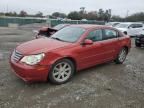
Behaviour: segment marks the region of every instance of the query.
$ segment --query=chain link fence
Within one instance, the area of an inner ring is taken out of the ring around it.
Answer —
[[[53,19],[49,19],[49,21],[47,21],[47,18],[37,18],[23,17],[0,17],[0,26],[3,27],[8,27],[9,24],[16,24],[20,26],[23,25],[37,23],[45,23],[49,22],[52,27],[57,25],[60,24],[95,24],[104,25],[105,23],[104,21],[100,21],[90,20],[86,21],[78,20],[61,20]]]

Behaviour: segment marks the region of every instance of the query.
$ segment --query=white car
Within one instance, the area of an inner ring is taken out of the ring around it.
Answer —
[[[144,27],[143,23],[135,22],[129,22],[125,23],[121,23],[114,27],[117,29],[130,36],[136,36],[140,34],[140,31],[141,33],[144,29]]]
[[[119,24],[121,23],[119,22],[109,22],[105,24],[107,26],[114,27]]]
[[[89,21],[87,19],[83,19],[80,21]]]

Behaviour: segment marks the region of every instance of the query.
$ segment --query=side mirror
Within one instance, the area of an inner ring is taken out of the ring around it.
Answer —
[[[126,35],[127,35],[127,32],[126,31],[122,32]]]
[[[89,39],[85,39],[83,43],[81,44],[86,45],[92,45],[93,43],[93,41]]]
[[[38,39],[40,37],[38,35],[39,31],[35,30],[33,30],[34,35],[34,39]]]
[[[133,26],[129,26],[128,29],[133,29],[134,27]]]

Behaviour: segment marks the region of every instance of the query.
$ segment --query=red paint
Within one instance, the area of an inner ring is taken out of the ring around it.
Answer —
[[[42,61],[38,64],[34,66],[30,66],[22,63],[19,61],[15,62],[11,56],[11,58],[10,63],[15,72],[17,76],[21,78],[25,81],[46,81],[51,67],[53,63],[60,59],[67,57],[74,60],[76,64],[76,69],[77,71],[83,69],[99,64],[116,59],[117,56],[121,49],[121,48],[126,47],[130,50],[131,45],[131,41],[129,36],[126,36],[122,33],[118,31],[122,37],[106,40],[91,43],[93,42],[89,41],[90,40],[85,41],[86,45],[81,44],[84,43],[84,38],[88,35],[89,32],[95,29],[100,29],[109,28],[117,31],[117,30],[110,27],[93,25],[71,25],[85,28],[86,32],[82,35],[78,41],[74,43],[69,43],[55,40],[47,38],[38,39],[27,42],[20,45],[15,49],[21,52],[24,56],[27,55],[42,53],[42,51],[46,55]]]

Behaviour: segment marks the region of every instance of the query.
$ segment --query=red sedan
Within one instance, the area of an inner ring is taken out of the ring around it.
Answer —
[[[25,81],[47,81],[48,79],[53,83],[58,84],[62,84],[66,82],[71,79],[75,72],[87,68],[110,61],[114,61],[118,64],[122,64],[125,60],[128,53],[131,47],[131,41],[129,36],[125,35],[121,32],[116,29],[110,27],[97,25],[71,25],[59,31],[54,34],[49,38],[43,38],[30,41],[22,44],[17,47],[12,53],[10,63],[15,72],[17,76],[21,78]]]

